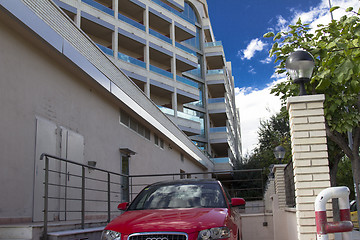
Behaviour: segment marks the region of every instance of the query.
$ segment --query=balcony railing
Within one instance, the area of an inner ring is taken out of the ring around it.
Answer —
[[[177,81],[180,82],[181,82],[190,86],[197,88],[199,88],[199,83],[196,82],[187,78],[177,75],[176,78]]]
[[[167,10],[175,14],[185,20],[189,22],[190,23],[195,24],[195,21],[187,17],[180,12],[166,4],[160,0],[151,0],[162,7]]]
[[[203,45],[206,47],[211,47],[222,46],[222,42],[221,41],[218,41],[214,42],[207,42]]]
[[[114,16],[114,11],[111,9],[93,0],[83,0],[81,1],[97,9],[110,15]]]
[[[181,44],[182,43],[175,42],[175,46],[180,49],[181,49],[186,52],[194,56],[198,55],[195,53],[197,52],[193,50]]]
[[[228,128],[226,127],[213,127],[209,129],[210,133],[223,133],[228,131]]]
[[[173,74],[172,73],[157,67],[152,65],[150,65],[150,71],[152,71],[156,73],[160,74],[164,76],[172,79],[173,78]]]
[[[208,102],[209,104],[214,103],[225,103],[225,98],[211,98],[207,100],[209,101]]]
[[[149,29],[149,33],[154,36],[170,44],[172,44],[172,40],[168,37],[152,29]]]
[[[212,161],[216,163],[230,163],[228,164],[232,165],[232,163],[230,159],[231,158],[225,157],[221,157],[223,158],[211,158]]]
[[[164,113],[168,115],[174,116],[174,110],[169,108],[168,108],[158,105],[158,108]]]
[[[198,64],[197,68],[192,70],[186,71],[186,74],[190,74],[196,77],[201,78],[202,78],[202,71],[201,66],[202,65]]]
[[[132,19],[119,13],[118,14],[118,19],[131,25],[143,31],[145,31],[145,26],[143,24],[139,23]]]
[[[213,75],[224,74],[224,70],[222,69],[217,69],[215,70],[207,70],[207,73],[205,74],[209,75]]]
[[[113,56],[114,56],[114,51],[111,49],[99,44],[96,44],[102,51],[108,55]]]
[[[177,114],[178,117],[189,120],[199,122],[201,121],[199,117],[192,115],[182,112],[178,111]]]
[[[122,53],[118,52],[118,59],[141,67],[144,68],[146,68],[146,63],[142,61],[135,58],[129,56]]]

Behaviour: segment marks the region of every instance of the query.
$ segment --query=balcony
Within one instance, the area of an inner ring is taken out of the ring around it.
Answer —
[[[199,83],[196,82],[192,80],[185,77],[184,77],[177,75],[176,78],[177,81],[185,84],[195,88],[199,88]]]
[[[144,21],[144,14],[146,6],[142,3],[138,1],[120,0],[118,0],[118,19],[127,23],[143,31],[145,31],[145,26],[143,25]]]
[[[195,135],[199,135],[201,132],[201,121],[199,117],[182,112],[178,111],[177,114],[177,118],[174,117],[175,111],[172,109],[170,109],[162,106],[158,106],[162,112],[166,114],[175,124],[189,136]]]
[[[146,63],[142,61],[135,58],[129,56],[122,53],[118,52],[118,59],[134,65],[138,66],[142,68],[146,68]]]
[[[156,11],[155,9],[149,8],[149,25],[150,29],[154,31],[153,34],[158,33],[170,39],[169,36],[170,36],[171,23],[171,19],[166,16],[160,12]],[[172,41],[170,40],[170,44],[172,44]],[[160,36],[156,36],[159,37],[160,39]]]
[[[204,35],[206,41],[210,42],[212,38],[212,30],[210,22],[210,19],[208,18],[204,18],[202,19],[203,23]]]
[[[81,23],[81,29],[96,43],[106,47],[110,49],[112,49],[112,36],[114,32],[113,26],[111,26],[105,22],[100,19],[98,19],[89,14],[82,14]]]
[[[172,44],[172,40],[168,37],[152,29],[149,29],[149,31],[150,35],[154,36],[161,40],[170,44]]]
[[[216,41],[218,42],[213,42],[205,43],[205,55],[207,62],[208,67],[211,69],[222,69],[225,65],[225,57],[223,47],[221,41]]]
[[[220,69],[216,70],[208,70],[206,76],[206,81],[208,86],[208,90],[210,93],[212,97],[217,98],[222,97],[225,95],[226,91],[226,76],[223,69]]]
[[[211,158],[211,159],[215,164],[215,171],[220,171],[233,170],[233,165],[230,158],[226,157],[223,157],[219,158]]]
[[[106,47],[99,44],[96,44],[104,53],[110,56],[114,56],[114,51],[111,49]]]
[[[193,76],[197,78],[202,78],[202,73],[200,64],[198,64],[197,68],[186,72],[185,74],[191,74],[189,75]]]
[[[214,127],[217,127],[226,126],[227,119],[226,109],[226,105],[225,98],[211,98],[213,99],[208,99],[208,109],[210,118],[214,125]]]
[[[180,49],[194,56],[198,56],[197,55],[195,51],[187,47],[180,43],[176,42],[175,41],[175,46]]]
[[[103,12],[112,16],[114,16],[114,12],[111,8],[112,4],[110,3],[113,1],[101,1],[87,0],[83,0],[81,1]]]
[[[145,26],[142,24],[124,15],[120,13],[118,13],[118,18],[119,20],[131,25],[132,26],[133,26],[143,31],[145,31]]]
[[[150,66],[150,71],[154,72],[155,73],[159,74],[168,78],[174,79],[173,78],[173,74],[170,72],[155,66],[151,65]]]
[[[210,127],[209,134],[210,132],[209,139],[210,143],[214,144],[217,143],[227,143],[228,135],[228,128],[226,127],[212,127],[211,129]]]
[[[177,10],[168,5],[160,0],[151,0],[157,4],[170,12],[171,12],[176,15],[187,21],[192,24],[195,24],[195,21],[189,18],[188,17]]]

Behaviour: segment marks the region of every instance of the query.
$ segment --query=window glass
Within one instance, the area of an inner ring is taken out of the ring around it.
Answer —
[[[137,128],[138,124],[136,120],[132,118],[130,118],[130,128],[135,131],[137,131]]]
[[[167,184],[155,185],[147,187],[135,198],[134,202],[130,205],[129,210],[158,209],[181,208],[192,208],[196,207],[201,208],[226,208],[226,202],[220,186],[215,182],[213,183],[200,183],[178,184]]]
[[[129,126],[129,120],[130,122],[129,117],[129,116],[126,112],[122,111],[120,113],[120,120],[124,125]]]
[[[157,145],[159,145],[159,139],[157,135],[155,133],[154,136],[154,143]]]

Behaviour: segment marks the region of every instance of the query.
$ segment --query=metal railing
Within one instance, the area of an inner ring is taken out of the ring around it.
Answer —
[[[122,193],[121,191],[124,187],[122,183],[130,177],[126,175],[105,170],[70,160],[43,153],[40,159],[45,161],[44,168],[45,173],[44,186],[44,215],[43,219],[44,227],[44,239],[46,240],[48,230],[49,214],[57,214],[57,221],[80,220],[81,228],[85,229],[85,219],[100,219],[104,220],[106,218],[107,222],[111,221],[112,212],[117,212],[116,206],[121,201]]]
[[[86,228],[85,224],[91,223],[95,220],[102,223],[109,222],[111,219],[119,214],[117,207],[120,202],[132,201],[135,196],[146,186],[152,183],[160,181],[187,178],[214,178],[220,180],[232,197],[243,197],[246,201],[263,200],[264,178],[263,170],[259,169],[251,170],[242,170],[207,172],[175,173],[143,175],[126,175],[111,171],[106,170],[74,161],[43,153],[40,159],[44,161],[44,199],[43,222],[44,226],[43,239],[47,239],[49,221],[70,221],[73,223],[80,224],[81,230]],[[232,176],[233,180],[222,181],[223,175],[228,176]]]
[[[286,205],[289,207],[293,207],[296,205],[295,198],[295,187],[293,169],[293,164],[291,160],[287,165],[284,170],[285,186],[286,201]]]

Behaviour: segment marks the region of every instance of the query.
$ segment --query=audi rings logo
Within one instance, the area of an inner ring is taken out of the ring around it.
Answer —
[[[166,237],[149,237],[144,240],[168,240],[168,238]]]

